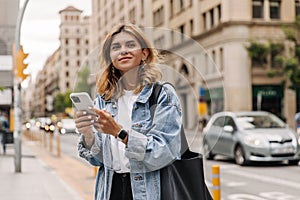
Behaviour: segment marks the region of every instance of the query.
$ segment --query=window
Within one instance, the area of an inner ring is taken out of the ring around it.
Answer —
[[[144,0],[141,0],[141,17],[144,17],[144,4],[145,6]]]
[[[76,40],[77,45],[81,44],[80,43],[80,39],[78,37]]]
[[[219,5],[217,6],[218,16],[218,23],[222,22],[221,21],[221,16],[222,14],[221,9],[221,5]]]
[[[296,0],[295,3],[295,12],[296,16],[300,15],[300,0]]]
[[[190,35],[192,36],[193,35],[194,27],[193,19],[191,19],[190,22]]]
[[[77,56],[80,56],[80,51],[81,50],[77,49]]]
[[[173,15],[173,0],[170,0],[170,17],[174,16]]]
[[[225,117],[223,116],[218,118],[217,118],[212,125],[215,126],[219,127],[223,127],[225,123]]]
[[[210,17],[211,27],[215,26],[214,25],[214,10],[212,9],[208,12],[210,12]]]
[[[223,71],[224,69],[224,53],[223,48],[220,48],[220,71]]]
[[[184,30],[184,25],[181,25],[179,28],[181,35],[181,41],[185,40],[184,39],[184,33],[185,35]]]
[[[183,10],[184,8],[184,0],[180,0],[180,10]]]
[[[67,70],[65,74],[67,78],[68,76],[69,78],[69,72]]]
[[[270,18],[273,19],[280,19],[280,1],[278,0],[270,0]]]
[[[202,14],[203,22],[203,26],[204,30],[207,30],[206,17],[206,13],[204,13]]]
[[[69,66],[69,61],[66,61],[65,64],[67,66]]]
[[[77,66],[80,66],[80,61],[78,60],[77,62]]]
[[[159,9],[155,11],[153,15],[154,19],[153,19],[155,27],[156,26],[157,26],[163,23],[164,21],[164,8],[163,6],[159,8]]]
[[[129,19],[131,23],[135,23],[136,10],[134,6],[129,12]]]
[[[68,39],[65,39],[65,44],[68,45]]]
[[[216,53],[214,49],[212,52],[213,65],[212,68],[212,72],[217,71],[216,67],[214,63],[216,63]]]
[[[252,3],[252,17],[255,18],[263,18],[263,0],[253,0]]]
[[[65,31],[65,33],[68,33],[68,28],[66,28]]]

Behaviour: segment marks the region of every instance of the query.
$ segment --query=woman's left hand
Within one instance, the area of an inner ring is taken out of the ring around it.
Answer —
[[[109,112],[105,110],[101,110],[97,108],[93,107],[91,110],[95,112],[98,116],[98,120],[94,123],[98,123],[99,125],[99,129],[98,131],[115,136],[115,138],[120,130],[121,130],[122,126],[117,123]]]

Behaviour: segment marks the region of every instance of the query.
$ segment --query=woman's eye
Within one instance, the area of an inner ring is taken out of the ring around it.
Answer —
[[[130,48],[132,48],[136,47],[136,44],[134,43],[129,43],[127,46]]]
[[[121,46],[115,45],[114,44],[111,48],[111,50],[118,50],[120,47]]]

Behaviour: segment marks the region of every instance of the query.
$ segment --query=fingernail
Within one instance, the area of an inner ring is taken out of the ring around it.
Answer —
[[[92,119],[92,116],[88,116],[88,119]]]
[[[91,123],[94,123],[96,121],[92,120],[91,119]]]
[[[82,114],[84,114],[84,115],[88,113],[85,111],[84,110]]]
[[[93,107],[92,106],[88,106],[88,109],[92,109]]]

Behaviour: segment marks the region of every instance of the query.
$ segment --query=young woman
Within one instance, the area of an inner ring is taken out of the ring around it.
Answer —
[[[95,100],[95,105],[92,109],[95,114],[85,111],[76,111],[76,127],[81,134],[78,145],[79,155],[89,161],[92,165],[99,166],[96,182],[95,199],[100,200],[128,200],[132,199],[149,200],[159,200],[161,187],[160,182],[160,169],[179,157],[181,145],[180,140],[181,120],[181,110],[179,100],[173,88],[169,84],[164,85],[158,98],[157,106],[152,120],[149,107],[149,98],[153,90],[153,83],[160,81],[161,73],[158,67],[158,55],[155,49],[151,48],[150,44],[142,32],[136,26],[123,24],[116,27],[109,33],[104,42],[100,57],[100,65],[105,70],[100,73],[97,81],[98,95]]]

